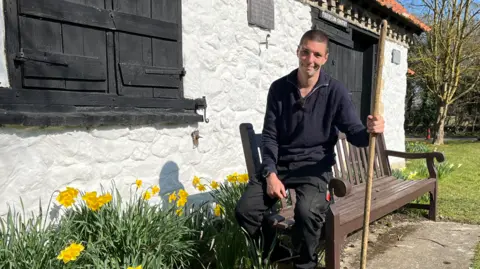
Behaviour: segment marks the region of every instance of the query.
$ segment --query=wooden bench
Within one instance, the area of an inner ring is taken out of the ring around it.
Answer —
[[[428,210],[429,219],[436,220],[437,174],[434,163],[434,159],[440,162],[444,162],[444,156],[441,152],[419,153],[408,153],[386,150],[383,134],[377,136],[372,195],[370,221],[373,222],[401,207],[406,206]],[[368,147],[358,148],[348,143],[344,134],[340,134],[336,149],[336,163],[332,169],[335,178],[330,182],[329,187],[334,196],[334,202],[328,211],[325,226],[325,238],[322,243],[325,247],[325,260],[327,269],[340,269],[340,257],[344,241],[349,234],[363,228],[365,189],[368,173]],[[256,134],[251,123],[241,123],[240,132],[247,169],[250,178],[254,177],[259,171],[261,163],[261,134]],[[404,180],[393,177],[388,156],[410,159],[425,159],[429,173],[429,178],[418,180]],[[284,198],[281,202],[282,206],[277,214],[283,217],[284,221],[271,221],[271,227],[288,232],[294,224],[293,213],[296,200],[294,190],[288,190],[292,204],[288,206]],[[430,204],[411,204],[415,199],[429,192]]]

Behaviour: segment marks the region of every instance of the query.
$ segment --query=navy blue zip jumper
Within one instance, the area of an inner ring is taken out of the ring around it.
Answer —
[[[289,74],[273,82],[269,90],[262,134],[262,173],[269,172],[274,172],[278,174],[278,170],[286,167],[290,169],[305,166],[313,167],[319,171],[331,171],[331,167],[335,164],[335,158],[334,147],[338,139],[338,131],[345,133],[349,142],[358,147],[369,146],[369,135],[359,117],[352,101],[345,86],[322,71],[316,84],[306,97],[301,97],[297,76],[298,68]]]

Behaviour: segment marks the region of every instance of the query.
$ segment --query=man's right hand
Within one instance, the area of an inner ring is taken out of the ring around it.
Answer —
[[[267,184],[267,191],[266,189],[267,195],[268,195],[272,198],[279,198],[279,199],[287,197],[285,188],[283,184],[275,173],[271,173],[267,178],[266,180]]]

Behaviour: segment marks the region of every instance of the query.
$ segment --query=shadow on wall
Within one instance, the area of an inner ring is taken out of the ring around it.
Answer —
[[[159,179],[159,186],[161,190],[160,195],[162,200],[162,204],[165,205],[169,203],[168,197],[173,191],[177,192],[181,189],[186,189],[184,184],[181,183],[179,179],[180,177],[180,169],[178,165],[173,161],[169,161],[165,163],[160,172]],[[188,202],[189,204],[193,203],[197,205],[201,203],[212,199],[211,195],[207,192],[203,193],[193,194],[188,195]],[[187,179],[187,184],[191,184],[191,180]]]

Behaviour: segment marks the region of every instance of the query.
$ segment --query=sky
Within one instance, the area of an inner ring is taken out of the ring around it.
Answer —
[[[417,16],[419,16],[425,11],[425,7],[423,7],[423,5],[422,0],[396,0],[400,3],[408,10],[408,12]]]

